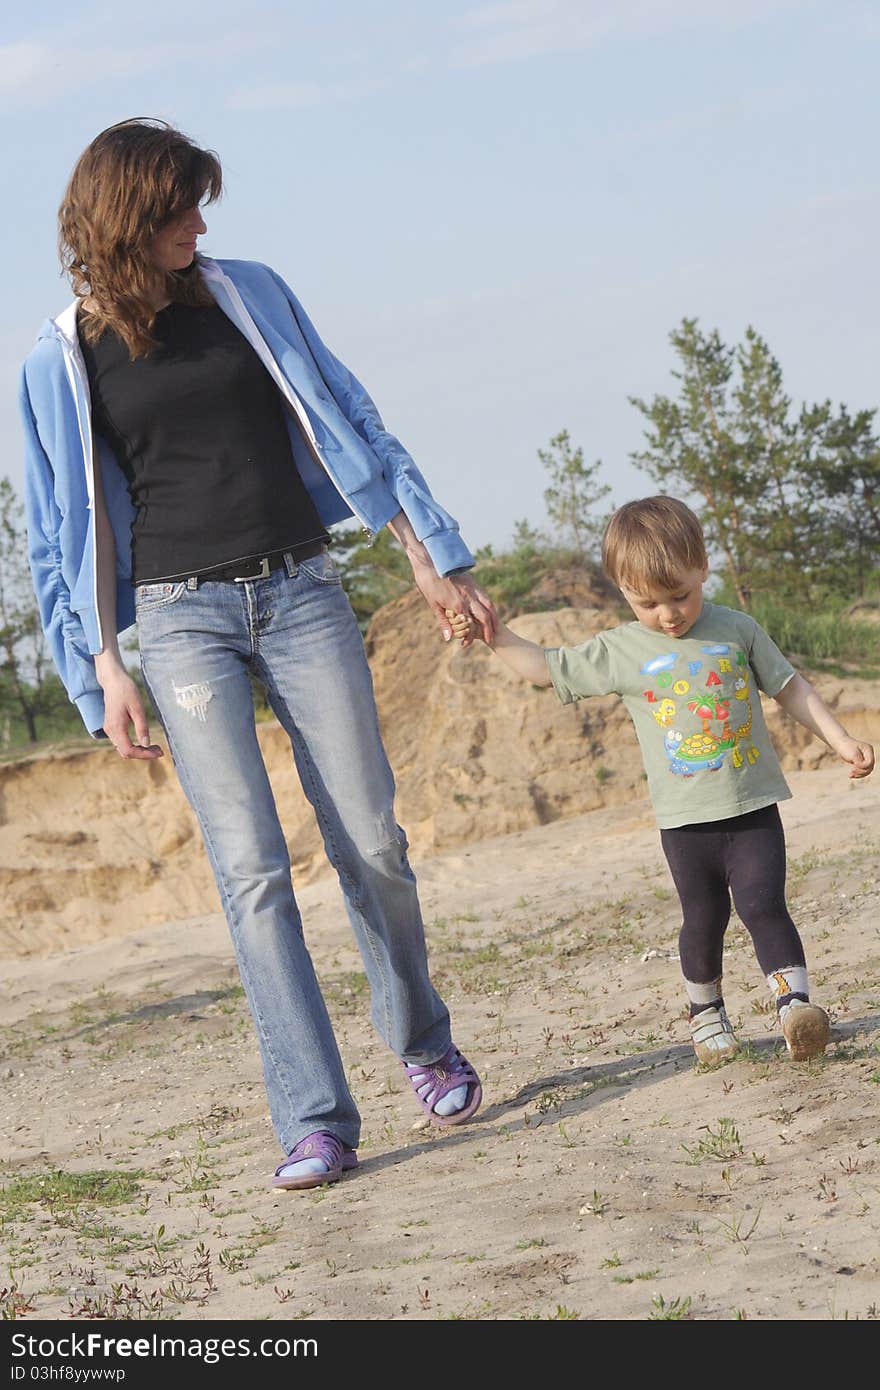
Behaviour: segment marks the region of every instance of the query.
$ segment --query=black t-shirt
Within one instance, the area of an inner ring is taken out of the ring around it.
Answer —
[[[278,389],[251,345],[218,305],[196,307],[173,303],[157,313],[153,331],[160,345],[146,356],[132,360],[122,339],[108,330],[92,345],[79,335],[91,391],[94,427],[110,444],[126,477],[137,514],[132,530],[134,582],[185,576],[250,557],[281,550],[327,535],[297,470]]]

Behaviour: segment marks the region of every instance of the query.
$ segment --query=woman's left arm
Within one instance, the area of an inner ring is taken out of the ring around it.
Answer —
[[[474,558],[460,535],[458,523],[436,500],[419,468],[399,439],[386,428],[375,404],[366,389],[357,378],[326,346],[302,305],[281,276],[271,269],[270,274],[287,299],[299,330],[318,369],[338,406],[354,429],[370,446],[381,463],[384,481],[392,497],[418,534],[438,576],[449,576],[451,572],[466,570],[474,564]]]
[[[419,541],[406,514],[401,510],[388,524],[390,531],[402,546],[411,564],[415,583],[437,617],[445,641],[451,640],[452,630],[447,611],[469,615],[479,628],[485,642],[491,646],[497,632],[497,613],[489,597],[475,585],[470,573],[464,572],[443,576],[439,575],[423,542]],[[474,637],[468,636],[461,642],[465,648],[473,643]]]
[[[828,708],[812,685],[801,674],[796,674],[774,698],[784,711],[821,739],[846,762],[850,764],[850,778],[862,778],[870,775],[874,767],[874,751],[871,744],[851,737]]]

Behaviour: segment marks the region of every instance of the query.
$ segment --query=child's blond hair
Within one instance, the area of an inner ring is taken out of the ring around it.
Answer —
[[[602,563],[607,574],[618,587],[626,587],[638,594],[648,588],[675,589],[686,572],[704,568],[708,563],[703,533],[698,519],[691,509],[679,500],[665,496],[655,496],[626,503],[612,515],[605,530],[602,547]]]

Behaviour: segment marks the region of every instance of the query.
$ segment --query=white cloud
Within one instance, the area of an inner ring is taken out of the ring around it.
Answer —
[[[35,42],[21,42],[0,47],[0,103],[42,107],[51,105],[60,97],[75,91],[106,84],[108,80],[163,73],[182,65],[188,67],[194,75],[202,75],[221,63],[263,45],[266,40],[250,35],[228,33],[220,37],[138,45],[133,42],[130,47],[99,45],[83,48],[60,42],[52,45]]]
[[[20,42],[12,44],[0,46],[0,97],[7,94],[13,96],[49,78],[54,60],[58,61],[50,48],[42,44],[31,42]]]
[[[294,109],[356,100],[361,97],[370,95],[386,87],[387,81],[380,79],[365,79],[354,81],[333,83],[303,82],[266,83],[256,86],[241,87],[232,92],[227,102],[228,106],[237,109],[263,110],[268,109]]]
[[[793,111],[807,100],[805,90],[794,81],[763,88],[743,88],[735,98],[711,105],[685,110],[671,111],[661,116],[620,123],[615,126],[613,136],[618,142],[635,145],[686,136],[692,132],[705,132],[713,127],[734,123],[741,126],[744,121],[775,117]]]
[[[680,0],[507,0],[469,10],[455,21],[455,27],[467,35],[454,51],[454,60],[458,65],[471,66],[522,60],[553,53],[591,48],[608,38],[639,39],[686,27],[740,28],[770,18],[774,12],[806,7],[808,0]]]

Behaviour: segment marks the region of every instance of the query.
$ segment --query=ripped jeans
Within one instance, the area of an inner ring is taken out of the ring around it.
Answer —
[[[370,986],[372,1023],[392,1050],[407,1062],[429,1062],[441,1057],[451,1043],[448,1011],[430,981],[415,879],[408,862],[406,837],[393,816],[394,782],[379,732],[372,682],[360,632],[330,556],[324,552],[297,565],[291,559],[264,578],[240,583],[213,581],[146,584],[135,589],[142,673],[166,735],[183,790],[198,818],[232,937],[241,977],[258,1037],[273,1125],[285,1153],[312,1130],[327,1129],[352,1148],[358,1144],[360,1122],[304,937],[291,882],[290,860],[256,735],[250,673],[264,685],[271,707],[288,735],[301,784],[314,809],[328,857],[337,873]]]

